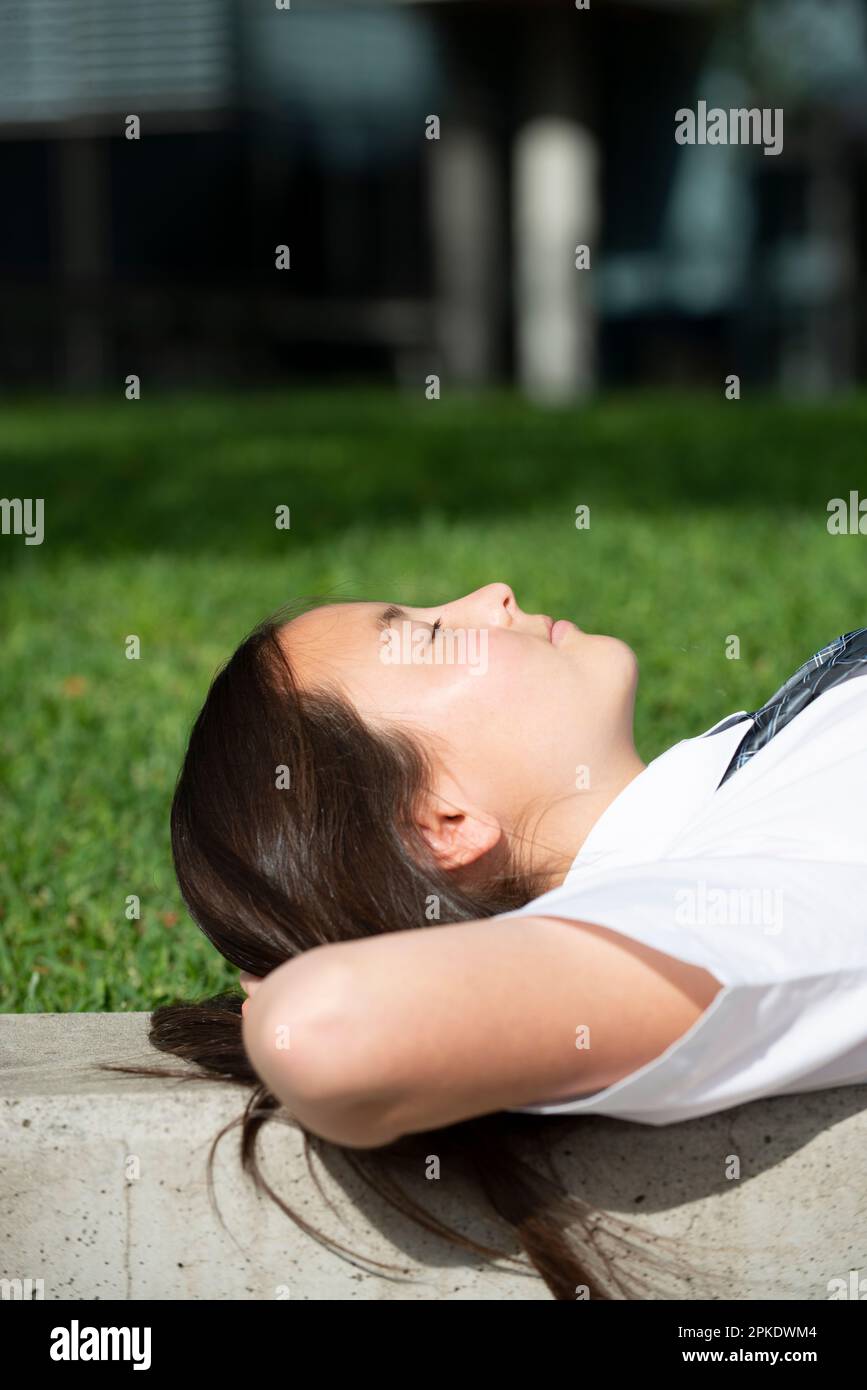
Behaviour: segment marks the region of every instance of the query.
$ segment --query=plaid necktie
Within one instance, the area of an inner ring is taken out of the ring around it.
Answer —
[[[720,732],[747,718],[754,718],[755,722],[740,742],[718,786],[722,785],[797,714],[821,693],[855,676],[867,673],[867,626],[843,634],[809,658],[779,689],[763,706],[749,714],[735,714],[706,736]]]

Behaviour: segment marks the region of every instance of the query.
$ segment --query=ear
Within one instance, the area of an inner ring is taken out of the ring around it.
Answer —
[[[495,818],[482,814],[473,808],[462,809],[459,805],[445,801],[436,794],[430,794],[424,800],[416,816],[416,823],[442,868],[450,870],[466,866],[475,862],[498,844],[502,836],[502,829]]]

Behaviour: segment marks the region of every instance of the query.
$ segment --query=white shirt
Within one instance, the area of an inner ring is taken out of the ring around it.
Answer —
[[[761,1097],[867,1081],[867,677],[864,673],[818,694],[717,790],[737,745],[755,722],[751,716],[714,735],[683,739],[651,762],[616,796],[593,826],[562,885],[507,915],[547,915],[595,923],[710,971],[724,986],[691,1029],[659,1056],[612,1085],[579,1099],[514,1107],[515,1112],[546,1114],[597,1113],[658,1126],[718,1111]]]

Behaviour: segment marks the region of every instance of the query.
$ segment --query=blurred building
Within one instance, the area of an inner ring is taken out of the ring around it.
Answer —
[[[594,0],[586,11],[556,0],[397,3],[236,0],[0,0],[0,388],[115,385],[131,372],[157,385],[264,384],[310,378],[367,378],[419,386],[431,371],[460,387],[514,381],[533,395],[569,399],[608,384],[718,383],[729,373],[801,393],[849,387],[867,374],[867,0],[644,1]],[[756,147],[677,145],[674,113],[701,100],[715,106],[782,108],[786,138],[778,156]],[[576,269],[576,246],[590,247],[590,268]],[[279,245],[290,248],[290,269],[274,266]],[[141,139],[125,137],[131,115],[141,122]],[[427,139],[431,115],[439,119],[439,139]]]

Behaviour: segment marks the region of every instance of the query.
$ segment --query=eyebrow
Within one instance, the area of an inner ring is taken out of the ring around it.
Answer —
[[[408,614],[404,609],[396,605],[391,605],[382,610],[376,619],[376,626],[383,630],[388,628],[392,621],[396,619],[408,619]]]

